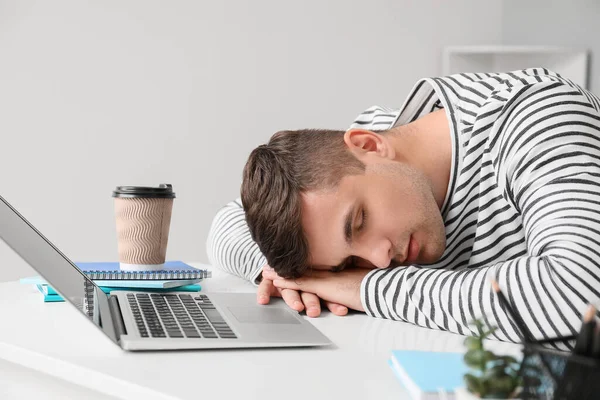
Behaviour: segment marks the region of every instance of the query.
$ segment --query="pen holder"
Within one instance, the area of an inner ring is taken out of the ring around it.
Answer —
[[[598,399],[600,395],[600,360],[593,358],[542,347],[539,343],[524,343],[523,358],[519,373],[523,379],[523,388],[520,398],[525,399],[581,400],[590,399]]]

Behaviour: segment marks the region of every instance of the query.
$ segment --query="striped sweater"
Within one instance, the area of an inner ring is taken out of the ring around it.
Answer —
[[[518,327],[506,314],[491,290],[490,280],[495,277],[508,300],[518,312],[535,338],[544,339],[575,334],[580,328],[582,314],[588,302],[597,302],[600,297],[600,100],[594,95],[555,73],[542,68],[504,73],[469,73],[419,80],[401,108],[394,110],[374,106],[362,113],[351,126],[379,131],[408,123],[439,108],[444,108],[449,122],[452,145],[452,163],[447,195],[441,210],[445,226],[447,248],[435,264],[372,270],[362,281],[361,298],[364,309],[371,316],[405,321],[422,326],[468,335],[474,332],[471,320],[478,317],[497,327],[493,337],[506,341],[520,341]],[[250,237],[239,198],[219,211],[212,224],[207,245],[209,258],[213,265],[252,281],[258,277],[266,260]]]

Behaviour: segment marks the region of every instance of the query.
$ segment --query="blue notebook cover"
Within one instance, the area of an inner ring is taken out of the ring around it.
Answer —
[[[434,394],[452,394],[457,387],[464,387],[463,375],[469,371],[463,360],[464,354],[460,353],[416,351],[398,351],[392,351],[391,359],[388,362],[397,378],[411,395],[413,399],[423,399]]]
[[[63,302],[64,300],[52,287],[46,284],[35,284],[37,288],[43,296],[44,302]],[[197,292],[201,291],[201,286],[197,284],[187,285],[175,288],[176,289],[143,289],[145,292],[162,293],[174,291],[193,292]],[[128,288],[100,287],[102,291],[108,294],[114,291],[123,290],[127,290],[131,288]]]

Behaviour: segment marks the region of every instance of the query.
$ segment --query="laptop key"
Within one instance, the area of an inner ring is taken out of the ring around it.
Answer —
[[[204,310],[204,312],[206,316],[211,323],[225,322],[225,321],[219,312],[215,309],[207,309],[209,310]]]

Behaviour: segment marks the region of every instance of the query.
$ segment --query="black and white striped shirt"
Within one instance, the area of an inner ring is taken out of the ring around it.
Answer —
[[[519,341],[518,330],[500,306],[490,287],[490,279],[494,278],[535,337],[540,339],[571,335],[578,332],[587,302],[598,302],[600,295],[600,99],[556,73],[543,69],[528,69],[506,73],[473,73],[423,79],[417,83],[401,108],[397,111],[373,106],[358,117],[351,126],[379,130],[408,123],[439,108],[444,108],[448,118],[452,141],[452,163],[448,192],[441,211],[445,223],[447,248],[436,264],[372,270],[361,284],[362,304],[369,315],[414,323],[422,326],[464,334],[472,333],[471,319],[482,316],[488,324],[499,326],[494,335],[499,340]],[[209,258],[214,265],[253,281],[259,275],[266,260],[250,237],[240,200],[236,200],[220,210],[213,222],[207,243]]]

